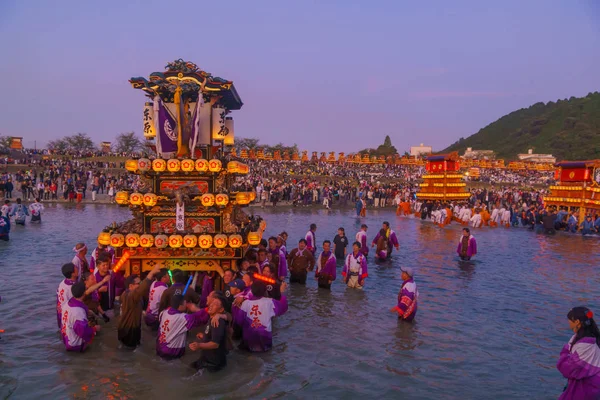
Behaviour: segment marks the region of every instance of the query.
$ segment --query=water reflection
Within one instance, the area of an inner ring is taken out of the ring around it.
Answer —
[[[109,324],[85,354],[66,354],[57,335],[53,311],[60,264],[71,260],[73,244],[81,239],[92,245],[99,230],[112,222],[130,218],[129,210],[106,205],[74,205],[48,205],[43,224],[14,228],[11,243],[0,243],[0,317],[0,329],[7,329],[0,340],[0,397],[31,398],[169,398],[176,392],[178,398],[415,398],[488,398],[491,392],[495,398],[556,398],[565,382],[554,367],[560,349],[570,336],[565,323],[567,310],[581,303],[600,310],[597,295],[600,240],[576,235],[544,235],[518,229],[474,230],[480,252],[472,261],[458,261],[455,250],[462,226],[437,227],[411,218],[398,218],[390,211],[373,210],[366,219],[356,219],[352,211],[325,211],[301,208],[276,211],[250,209],[267,217],[269,236],[285,230],[289,233],[288,248],[292,249],[313,221],[318,225],[317,240],[332,239],[341,225],[352,240],[362,223],[369,225],[369,240],[374,237],[383,220],[388,220],[400,239],[400,248],[389,262],[375,263],[369,258],[369,276],[363,291],[346,288],[341,279],[341,264],[331,291],[319,290],[311,274],[306,286],[293,284],[289,286],[290,311],[275,322],[273,351],[260,355],[231,352],[226,370],[213,374],[196,374],[187,366],[199,356],[190,352],[181,359],[167,363],[155,357],[154,334],[144,329],[141,348],[131,352],[119,348],[114,323]],[[395,303],[401,283],[400,266],[413,266],[420,295],[419,311],[414,324],[401,323],[389,310]],[[23,296],[23,279],[29,282],[26,300]],[[24,311],[23,304],[36,304]]]

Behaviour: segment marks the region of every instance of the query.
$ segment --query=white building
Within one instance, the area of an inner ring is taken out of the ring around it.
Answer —
[[[529,149],[527,154],[518,154],[518,160],[524,162],[547,163],[555,163],[557,158],[550,154],[534,154],[533,149]]]
[[[465,152],[465,153],[460,157],[464,159],[485,160],[494,160],[496,157],[495,152],[492,150],[473,150],[472,147],[468,147]]]
[[[410,155],[413,156],[419,157],[421,155],[427,155],[432,153],[432,147],[430,146],[426,146],[422,143],[421,142],[420,146],[411,146],[410,149]]]

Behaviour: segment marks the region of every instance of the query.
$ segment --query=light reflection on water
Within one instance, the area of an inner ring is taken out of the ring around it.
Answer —
[[[271,211],[250,209],[265,216],[269,224],[267,234],[289,232],[288,250],[304,235],[311,221],[318,224],[317,240],[332,239],[340,225],[346,228],[351,240],[363,221],[370,225],[369,238],[374,236],[383,220],[389,220],[401,239],[401,249],[389,263],[374,264],[370,258],[368,279],[364,292],[346,289],[338,280],[330,293],[318,288],[310,278],[306,287],[293,285],[289,288],[290,307],[288,313],[275,322],[274,348],[269,354],[253,355],[234,351],[229,357],[227,370],[214,374],[195,374],[186,366],[198,356],[189,353],[181,360],[166,362],[154,356],[154,337],[144,330],[142,347],[133,352],[119,348],[113,321],[96,339],[86,354],[66,354],[58,337],[54,313],[56,287],[60,280],[60,265],[71,260],[73,243],[83,240],[92,248],[99,230],[113,221],[129,219],[129,210],[105,205],[48,206],[42,226],[13,227],[11,243],[0,243],[0,329],[6,329],[0,341],[0,396],[20,398],[159,398],[217,398],[367,398],[490,398],[556,398],[566,382],[554,368],[559,351],[570,336],[565,315],[573,305],[584,304],[599,310],[597,295],[600,240],[576,235],[543,236],[521,229],[476,230],[480,254],[471,262],[460,262],[454,254],[461,227],[453,226],[442,229],[415,219],[398,218],[390,211],[371,211],[365,220],[357,220],[351,212],[298,209]],[[399,268],[402,264],[415,267],[420,294],[419,310],[415,324],[399,323],[388,310],[394,305],[400,282]]]

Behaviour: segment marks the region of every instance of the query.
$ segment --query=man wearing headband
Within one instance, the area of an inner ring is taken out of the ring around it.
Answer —
[[[78,282],[82,276],[82,272],[89,269],[89,264],[86,258],[87,250],[85,243],[77,243],[73,249],[75,255],[72,261],[78,271]]]

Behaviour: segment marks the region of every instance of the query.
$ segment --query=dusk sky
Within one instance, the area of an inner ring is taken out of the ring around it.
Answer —
[[[95,142],[112,141],[119,132],[141,131],[141,113],[145,98],[142,92],[131,88],[128,78],[163,70],[167,62],[180,58],[194,62],[205,71],[233,81],[245,105],[234,113],[236,136],[255,137],[265,144],[296,144],[309,151],[354,151],[379,145],[387,134],[400,153],[421,142],[440,150],[462,137],[467,137],[505,114],[537,102],[584,96],[600,89],[600,2],[595,0],[461,1],[432,1],[428,2],[331,0],[313,1],[52,1],[0,0],[0,71],[3,89],[0,98],[0,135],[24,137],[25,147],[45,146],[47,141],[80,132],[88,133]]]

